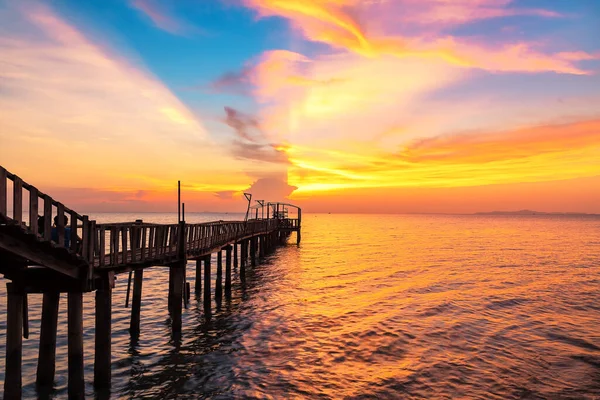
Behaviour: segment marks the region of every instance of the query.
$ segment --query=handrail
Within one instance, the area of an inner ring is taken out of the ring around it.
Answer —
[[[8,220],[20,226],[36,236],[40,240],[49,241],[60,247],[64,247],[68,244],[68,249],[90,263],[94,260],[95,254],[92,232],[96,223],[90,220],[88,216],[79,214],[62,203],[55,200],[50,196],[42,192],[34,186],[24,181],[18,176],[0,166],[0,213]],[[12,195],[13,201],[13,207],[12,218],[8,214],[8,181],[12,181],[13,191]],[[23,217],[23,199],[28,200],[29,207],[26,224]],[[65,226],[64,217],[70,217],[70,226]],[[53,214],[56,214],[56,226],[53,228]],[[43,206],[43,214],[39,215],[40,204]],[[24,195],[24,191],[28,191],[28,199]]]
[[[65,247],[85,261],[89,268],[88,279],[92,279],[94,274],[93,267],[111,267],[140,262],[170,262],[179,258],[177,244],[184,237],[186,256],[201,255],[216,248],[237,242],[242,238],[272,232],[279,228],[299,227],[300,219],[269,218],[251,219],[244,221],[217,221],[188,224],[162,224],[146,223],[140,220],[135,222],[97,223],[85,215],[81,215],[0,166],[0,214],[10,223],[18,226],[36,236],[38,240],[51,242],[57,247]],[[11,218],[8,214],[8,181],[12,182],[13,213]],[[27,190],[29,203],[28,218],[23,218],[23,200],[27,198]],[[70,216],[69,226],[65,226],[63,216]],[[52,227],[53,215],[57,217],[56,226]],[[43,215],[38,215],[40,206],[43,210]]]

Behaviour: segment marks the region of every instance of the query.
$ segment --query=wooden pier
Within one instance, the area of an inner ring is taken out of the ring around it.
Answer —
[[[240,270],[240,280],[244,281],[246,268],[257,264],[261,258],[276,246],[285,243],[293,231],[300,244],[301,209],[286,203],[267,203],[266,207],[261,203],[261,216],[256,206],[253,218],[242,221],[224,221],[190,224],[182,220],[175,224],[164,225],[145,223],[139,220],[134,222],[101,224],[77,213],[0,166],[0,272],[7,280],[7,319],[4,399],[21,399],[22,381],[22,340],[29,337],[27,294],[41,293],[43,297],[37,377],[37,385],[51,387],[54,382],[57,327],[60,293],[67,293],[68,344],[68,397],[84,399],[83,293],[95,291],[95,344],[94,385],[101,390],[111,386],[111,344],[112,292],[117,274],[129,273],[127,301],[131,298],[130,334],[135,338],[140,332],[140,318],[144,269],[154,266],[167,266],[169,271],[168,311],[171,317],[171,326],[174,333],[181,333],[183,304],[190,299],[185,275],[187,260],[196,260],[195,291],[198,299],[202,298],[205,315],[210,318],[212,306],[211,255],[217,253],[215,301],[220,302],[223,295],[231,296],[232,265]],[[8,195],[12,186],[12,214],[8,215]],[[287,218],[290,207],[297,210],[296,218]],[[29,205],[24,215],[24,203]],[[223,288],[223,271],[226,279]]]

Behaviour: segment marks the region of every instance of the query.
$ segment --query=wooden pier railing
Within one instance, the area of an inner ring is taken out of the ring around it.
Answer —
[[[58,248],[68,248],[80,265],[82,261],[90,267],[86,275],[89,280],[94,278],[95,268],[108,269],[122,269],[126,266],[134,267],[138,264],[158,264],[174,262],[178,260],[177,246],[180,224],[163,225],[134,222],[106,224],[99,224],[85,215],[81,215],[21,179],[0,166],[0,223],[11,224],[18,227],[38,240],[48,242]],[[267,233],[279,229],[300,229],[300,219],[267,218],[244,221],[223,221],[195,224],[184,224],[185,252],[187,258],[191,259],[209,254],[219,248],[245,238]],[[12,217],[8,216],[8,189],[12,185]],[[23,213],[23,200],[28,204],[28,211]],[[44,266],[42,260],[32,260]],[[65,225],[65,215],[70,223]]]
[[[300,244],[301,210],[292,204],[268,203],[261,211],[261,220],[256,207],[255,218],[245,221],[223,221],[189,224],[183,221],[176,224],[153,224],[140,221],[119,223],[97,223],[85,215],[81,215],[0,166],[0,273],[10,280],[7,284],[7,323],[4,398],[21,399],[21,381],[22,337],[29,338],[27,294],[43,293],[43,299],[37,377],[37,386],[52,386],[54,381],[57,324],[60,293],[68,293],[68,397],[83,399],[85,395],[83,357],[83,292],[96,291],[94,384],[99,388],[109,388],[111,379],[112,288],[115,284],[115,274],[129,272],[127,304],[132,280],[133,284],[130,330],[132,336],[139,335],[143,276],[144,268],[160,265],[169,267],[168,309],[173,334],[181,334],[182,304],[189,302],[189,284],[186,278],[187,260],[195,260],[195,291],[198,301],[203,301],[206,318],[210,318],[212,289],[211,254],[217,253],[217,261],[214,291],[215,304],[219,304],[223,293],[223,261],[225,265],[225,296],[231,296],[232,268],[239,266],[239,278],[244,283],[246,266],[254,266],[277,245],[284,243],[294,231]],[[290,206],[297,210],[297,218],[287,218]]]

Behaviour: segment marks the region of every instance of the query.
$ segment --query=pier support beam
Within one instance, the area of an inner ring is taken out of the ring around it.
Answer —
[[[216,273],[215,292],[215,298],[218,304],[220,302],[222,298],[222,289],[223,291],[222,284],[222,250],[219,250],[217,254],[217,269]]]
[[[142,295],[143,273],[143,269],[139,269],[134,272],[133,292],[131,317],[130,322],[130,333],[131,337],[137,338],[139,336],[140,328],[140,323],[141,301]]]
[[[296,237],[297,241],[297,245],[299,245],[301,241],[301,233],[300,228],[298,228]]]
[[[111,387],[111,356],[112,358],[111,346],[112,299],[113,274],[108,274],[101,280],[96,292],[95,336],[94,380],[94,386],[99,389],[106,389]]]
[[[226,253],[226,257],[225,282],[225,295],[227,298],[231,298],[231,270],[232,262],[231,258],[232,254],[232,246],[227,246],[225,249]]]
[[[22,393],[22,341],[23,319],[23,292],[13,283],[7,283],[7,314],[6,337],[6,357],[5,366],[4,399],[21,399]]]
[[[172,285],[172,307],[171,311],[172,323],[172,333],[180,333],[182,329],[182,306],[184,286],[184,277],[186,262],[185,260],[178,263],[179,264],[171,268],[172,272],[171,276],[173,280]]]
[[[258,238],[254,237],[250,239],[250,253],[251,266],[254,267],[256,266],[256,251],[257,239]]]
[[[211,256],[210,254],[204,257],[204,309],[205,315],[210,316],[211,312]]]
[[[83,294],[80,292],[70,292],[68,295],[68,384],[68,395],[69,399],[84,399],[85,395],[84,374],[83,339]]]
[[[266,252],[266,248],[265,235],[260,235],[257,239],[259,242],[259,259],[263,259],[265,256]]]
[[[41,323],[40,338],[36,383],[40,386],[52,386],[54,382],[55,374],[56,346],[57,334],[57,328],[60,294],[59,292],[47,292],[43,294]]]
[[[240,278],[241,282],[245,282],[245,270],[247,261],[248,249],[248,242],[249,241],[245,240],[240,243],[241,248],[240,267]]]
[[[201,293],[202,287],[201,274],[202,264],[202,260],[197,258],[196,263],[195,284],[195,292],[197,296],[198,297]]]
[[[233,246],[233,264],[234,270],[237,270],[238,266],[238,244],[236,241]]]

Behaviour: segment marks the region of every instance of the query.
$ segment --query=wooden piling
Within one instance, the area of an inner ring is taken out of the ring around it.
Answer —
[[[23,317],[23,338],[28,340],[29,336],[29,324],[28,303],[28,297],[26,292],[24,293],[23,294],[23,309],[22,313]]]
[[[211,256],[210,254],[204,257],[204,310],[206,315],[211,315]]]
[[[245,269],[247,261],[248,249],[248,242],[249,241],[245,240],[241,242],[241,247],[240,268],[240,280],[245,283]]]
[[[215,292],[215,299],[219,302],[222,298],[222,250],[219,250],[217,254],[217,269],[216,273]]]
[[[21,399],[22,393],[22,329],[23,317],[22,313],[23,301],[23,291],[13,283],[7,283],[7,315],[6,338],[6,355],[5,368],[4,399]]]
[[[226,254],[226,261],[225,266],[226,264],[225,275],[225,294],[227,298],[231,298],[231,270],[232,262],[231,258],[232,254],[232,246],[228,246],[225,248]]]
[[[254,237],[250,239],[250,256],[251,266],[254,267],[256,266],[256,253],[257,239],[258,238]]]
[[[202,287],[201,275],[202,263],[202,259],[196,259],[196,263],[195,284],[195,292],[198,297],[201,293]]]
[[[57,334],[57,328],[60,294],[59,292],[45,292],[43,296],[40,337],[36,384],[40,386],[52,386],[54,382],[55,374],[56,344]]]
[[[263,235],[261,235],[257,237],[258,245],[259,259],[261,259],[265,257],[265,236]]]
[[[68,295],[68,384],[68,393],[69,399],[84,399],[85,395],[84,374],[83,339],[83,294],[80,292],[70,292]]]
[[[173,289],[174,275],[173,277],[174,272],[174,268],[171,266],[169,267],[168,284],[168,297],[167,295],[168,303],[168,312],[170,313],[172,312],[173,304],[173,293],[174,287]]]
[[[182,306],[184,286],[184,274],[186,262],[185,260],[178,262],[178,265],[171,268],[173,281],[172,288],[173,288],[172,297],[172,308],[171,312],[172,328],[172,333],[179,333],[182,329]]]
[[[140,330],[140,323],[141,301],[142,295],[143,273],[143,269],[139,269],[134,271],[133,288],[132,307],[130,323],[130,335],[133,337],[138,337]]]
[[[111,387],[111,359],[112,355],[111,348],[111,333],[112,311],[112,274],[108,274],[100,280],[96,293],[95,336],[94,378],[94,383],[95,387],[105,389]]]
[[[236,241],[233,246],[233,264],[234,270],[237,270],[238,266],[238,244]]]

